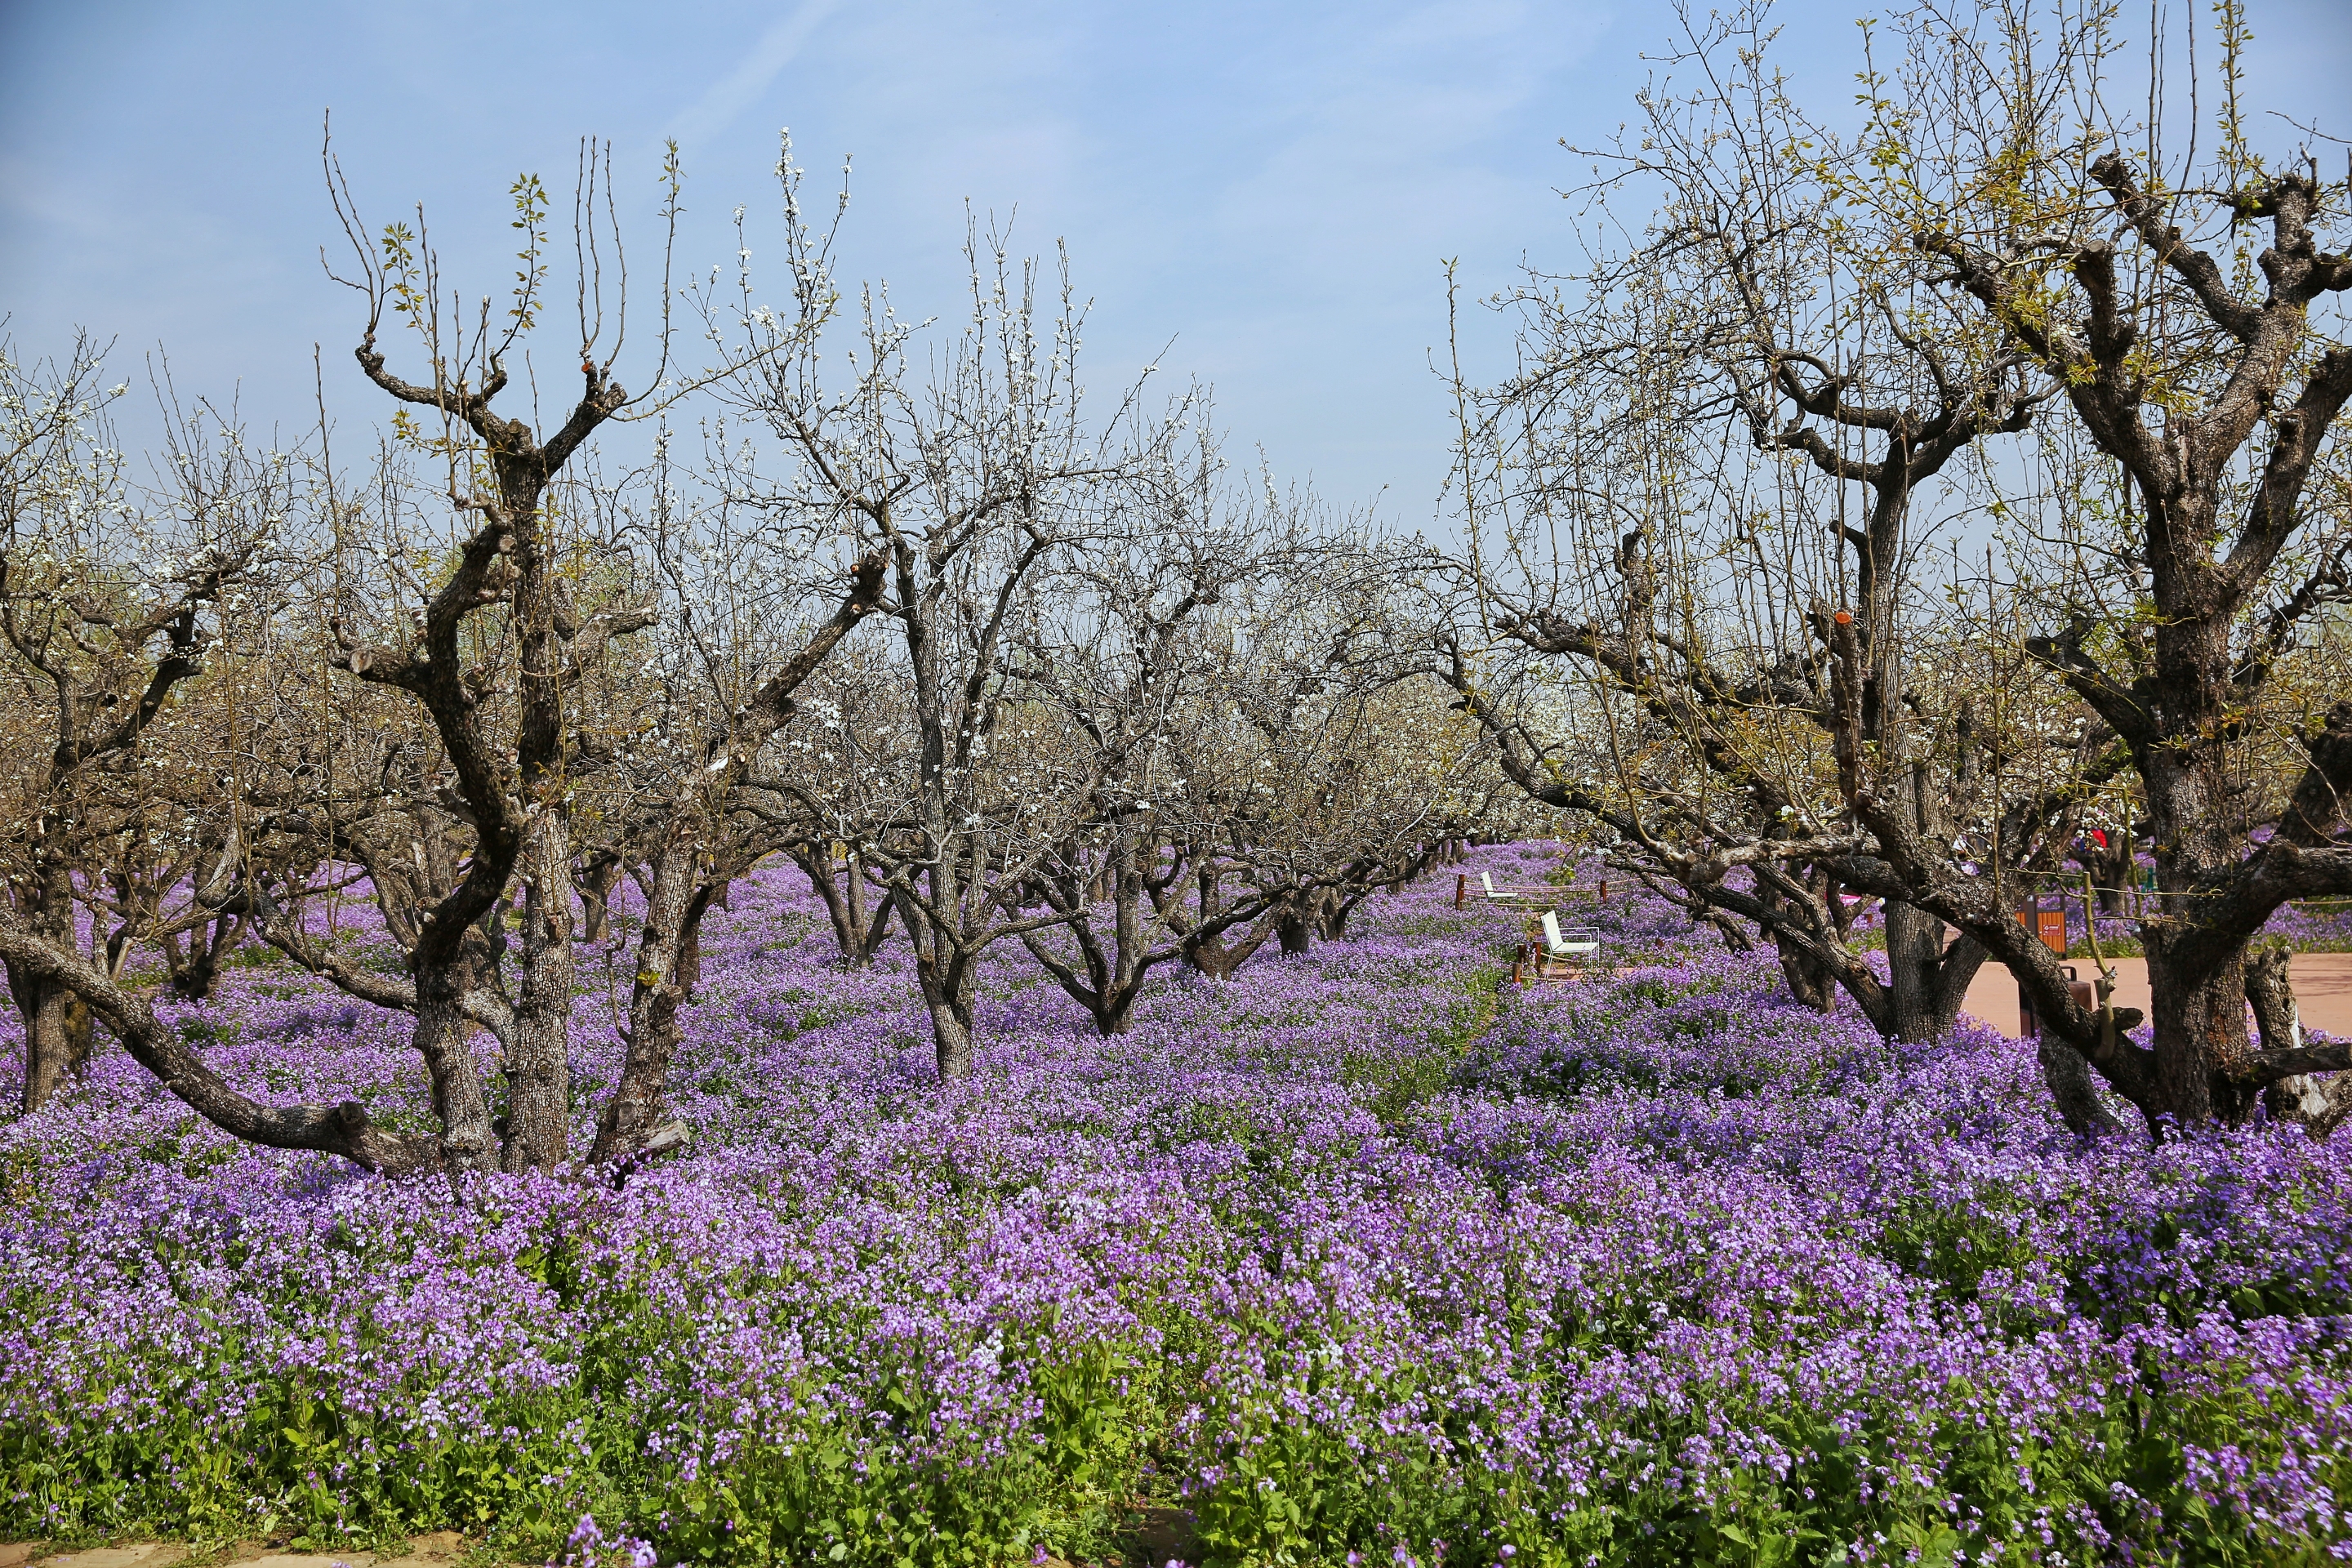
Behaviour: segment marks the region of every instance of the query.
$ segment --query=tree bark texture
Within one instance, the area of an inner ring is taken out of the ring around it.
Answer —
[[[689,951],[698,946],[700,919],[709,903],[709,889],[697,887],[698,839],[675,831],[655,858],[631,994],[625,1058],[620,1077],[602,1112],[589,1159],[599,1164],[623,1159],[641,1146],[646,1135],[663,1121],[667,1080],[679,1038],[678,1013],[688,994],[683,972]]]
[[[532,821],[517,868],[522,879],[520,964],[512,1034],[506,1051],[508,1127],[501,1165],[509,1172],[558,1170],[567,1159],[570,1109],[569,1030],[575,980],[569,822],[561,812],[546,808]]]

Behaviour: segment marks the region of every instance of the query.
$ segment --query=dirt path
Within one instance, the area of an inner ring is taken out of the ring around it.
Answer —
[[[2352,1037],[2352,953],[2296,953],[2291,960],[2292,979],[2305,1026],[2340,1037]],[[1963,1010],[2009,1035],[2019,1029],[2016,982],[1998,964],[1987,963],[1969,985]],[[2145,960],[2137,956],[2109,960],[2117,973],[2116,1003],[2147,1010],[2150,1001]],[[2095,977],[2095,966],[2087,958],[2069,961],[2085,981]]]
[[[190,1560],[190,1548],[177,1543],[137,1543],[58,1552],[38,1542],[0,1543],[0,1568],[176,1568],[186,1560],[198,1568],[453,1568],[468,1552],[468,1542],[452,1531],[414,1538],[404,1552],[322,1553],[286,1552],[256,1542],[212,1551]]]

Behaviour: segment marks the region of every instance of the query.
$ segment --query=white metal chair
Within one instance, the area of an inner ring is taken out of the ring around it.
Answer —
[[[1541,975],[1545,978],[1579,976],[1594,964],[1600,949],[1599,931],[1587,928],[1570,928],[1563,931],[1555,910],[1546,910],[1541,921],[1545,950],[1541,959]]]

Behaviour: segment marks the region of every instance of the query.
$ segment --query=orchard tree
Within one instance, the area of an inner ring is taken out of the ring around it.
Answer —
[[[250,449],[238,430],[207,407],[177,423],[160,485],[134,495],[103,411],[123,387],[102,388],[102,351],[82,337],[61,365],[25,365],[0,342],[0,637],[5,637],[10,741],[8,832],[0,840],[8,898],[0,911],[0,948],[26,1036],[24,1108],[42,1107],[90,1050],[89,994],[75,977],[90,967],[78,942],[83,902],[104,900],[110,872],[116,880],[118,931],[101,963],[108,980],[120,975],[132,929],[152,936],[165,922],[130,882],[154,877],[158,856],[175,881],[218,858],[217,780],[159,765],[158,741],[182,763],[217,760],[191,752],[194,727],[174,736],[174,710],[205,669],[226,625],[240,622],[267,574],[267,546],[288,504],[289,469],[282,455]]]
[[[1914,673],[1945,641],[1937,583],[1920,574],[1986,441],[2024,431],[2054,390],[2032,356],[2000,344],[1930,286],[1934,270],[1899,232],[1854,221],[1849,186],[1870,172],[1874,145],[1809,121],[1778,71],[1764,8],[1699,17],[1683,8],[1671,76],[1639,93],[1637,125],[1590,158],[1584,267],[1563,279],[1536,275],[1504,300],[1521,320],[1517,371],[1484,392],[1462,384],[1458,485],[1469,550],[1450,563],[1460,589],[1438,634],[1439,671],[1502,747],[1504,764],[1535,797],[1595,820],[1620,861],[1699,914],[1749,922],[1770,939],[1797,996],[1825,1008],[1841,988],[1889,1037],[1927,1040],[1948,1030],[1986,949],[1905,898],[1885,898],[1885,977],[1857,947],[1836,858],[1864,846],[1835,795],[1830,627],[1846,625],[1864,663],[1858,685],[1863,742],[1910,776],[1900,795],[1919,835],[1954,838],[1952,776],[1979,761],[1952,688]],[[1992,809],[2042,823],[2066,798],[2040,788]],[[2044,837],[2013,824],[2006,841],[2021,849]]]
[[[778,844],[751,800],[761,767],[776,765],[772,746],[799,714],[796,692],[881,599],[885,562],[878,550],[846,563],[821,553],[837,540],[811,540],[762,528],[719,499],[699,512],[683,507],[659,452],[645,532],[665,582],[669,635],[641,732],[662,739],[641,762],[635,796],[615,812],[614,858],[639,871],[645,896],[631,982],[621,1074],[600,1115],[591,1161],[621,1162],[644,1146],[665,1119],[664,1091],[679,1037],[679,1015],[698,979],[701,922],[730,885]],[[812,627],[803,623],[806,604],[834,598],[832,615]]]
[[[769,482],[757,502],[775,516],[883,553],[886,588],[876,616],[891,633],[890,659],[905,689],[908,772],[855,852],[887,889],[910,939],[943,1080],[971,1072],[975,964],[991,944],[1066,919],[1022,911],[1019,896],[1083,813],[1097,763],[1058,740],[1058,723],[1041,708],[1016,701],[1004,666],[1046,577],[1087,541],[1139,465],[1160,465],[1189,410],[1186,398],[1156,418],[1143,413],[1140,381],[1098,422],[1085,409],[1076,371],[1085,311],[1062,268],[1058,303],[1039,300],[1040,268],[1009,259],[1001,237],[968,232],[971,312],[966,331],[934,355],[929,379],[918,380],[908,358],[919,324],[900,321],[878,289],[866,293],[843,382],[821,374],[817,335],[771,339],[752,407],[783,446],[790,470]],[[794,268],[805,271],[816,250],[805,228],[789,224]]]
[[[2053,174],[2008,225],[1988,226],[1932,207],[1916,216],[1919,249],[1949,264],[1947,279],[2056,381],[2089,441],[2126,476],[2127,500],[2096,541],[2105,567],[2129,586],[2127,614],[2082,572],[2057,576],[2048,622],[2032,649],[2127,746],[2147,812],[2162,912],[2143,925],[2153,1000],[2153,1049],[2101,1039],[2091,1060],[2109,1083],[2149,1117],[2185,1125],[2250,1119],[2267,1083],[2352,1063],[2347,1047],[2255,1049],[2247,1034],[2248,942],[2288,899],[2352,892],[2352,700],[2314,706],[2292,732],[2304,764],[2273,834],[2251,843],[2234,787],[2281,713],[2268,700],[2281,658],[2344,598],[2352,522],[2339,508],[2311,506],[2313,478],[2341,459],[2340,416],[2352,390],[2352,347],[2344,343],[2339,298],[2352,287],[2352,261],[2326,247],[2348,204],[2300,153],[2273,167],[2250,149],[2237,119],[2240,33],[2223,37],[2224,122],[2212,167],[2162,159],[2151,128],[2088,124],[2073,144],[2048,150]],[[1902,879],[1931,882],[1956,908],[1970,891],[1933,876],[1928,860],[1870,791],[1856,801]]]
[[[1089,795],[1063,840],[1040,860],[1020,901],[1063,917],[1062,927],[1024,931],[1022,942],[1105,1034],[1125,1033],[1149,973],[1255,915],[1252,904],[1177,915],[1174,907],[1212,836],[1182,830],[1186,785],[1181,735],[1222,675],[1214,612],[1247,583],[1265,580],[1291,540],[1281,506],[1228,493],[1223,466],[1205,423],[1181,462],[1135,473],[1120,506],[1055,576],[1028,625],[1015,632],[1011,672],[1017,688],[1060,719],[1064,743],[1081,755]]]
[[[329,184],[356,261],[349,282],[366,305],[357,363],[396,408],[372,483],[353,487],[333,464],[324,429],[304,500],[315,516],[320,562],[310,578],[310,649],[362,691],[390,700],[321,702],[316,722],[278,724],[267,755],[223,776],[225,798],[254,808],[203,877],[204,895],[349,992],[412,1013],[439,1127],[430,1134],[389,1132],[357,1105],[258,1107],[196,1060],[149,1005],[74,951],[69,919],[50,931],[0,918],[0,942],[25,986],[80,996],[174,1092],[231,1132],[266,1144],[331,1151],[379,1172],[554,1169],[568,1157],[576,860],[572,819],[577,783],[618,761],[616,713],[586,713],[581,695],[614,696],[597,674],[613,645],[651,626],[660,597],[586,451],[607,422],[652,415],[713,384],[744,376],[812,331],[835,303],[828,289],[802,287],[788,315],[738,322],[753,338],[711,335],[712,360],[691,375],[674,369],[667,251],[646,391],[632,398],[615,378],[627,304],[606,154],[583,143],[574,222],[581,395],[544,431],[502,411],[513,362],[547,308],[549,198],[536,177],[512,187],[520,268],[503,310],[449,293],[422,223],[367,231],[331,157]],[[78,716],[85,678],[59,665],[54,634],[63,628],[84,660],[99,657],[86,630],[110,621],[118,664],[161,638],[168,649],[144,673],[152,703],[196,671],[209,616],[251,563],[250,552],[215,509],[190,518],[200,550],[174,558],[168,600],[125,614],[90,599],[90,615],[16,627]],[[309,923],[319,902],[331,906],[355,867],[367,872],[406,970],[390,976],[354,962]],[[751,714],[673,731],[710,775],[691,801],[671,791],[688,832],[711,821],[710,797],[741,773],[709,763],[774,719],[777,672],[740,684]],[[479,1026],[497,1037],[504,1054],[504,1114],[497,1112],[467,1036]],[[422,378],[400,374],[379,334],[394,327],[413,338]],[[622,1116],[597,1145],[597,1158],[625,1159],[643,1117]],[[105,745],[135,736],[151,701],[102,731]],[[71,418],[50,421],[49,447],[68,453],[77,441]],[[633,1105],[658,1102],[653,1073],[631,1076]],[[672,155],[665,215],[674,227],[679,176]],[[268,530],[296,531],[270,490]],[[95,756],[78,742],[58,754],[78,768]],[[71,603],[49,583],[27,605]]]
[[[1492,808],[1493,757],[1475,721],[1463,720],[1426,668],[1408,627],[1412,601],[1399,590],[1413,564],[1407,553],[1347,529],[1328,529],[1227,625],[1233,657],[1215,687],[1215,731],[1225,755],[1214,764],[1225,853],[1218,876],[1242,883],[1265,903],[1272,931],[1284,952],[1305,953],[1317,939],[1341,936],[1349,913],[1371,894],[1413,879],[1450,845],[1475,830]],[[1235,963],[1264,933],[1255,928],[1223,956]]]
[[[2313,174],[2261,166],[2228,119],[2219,172],[2149,174],[2159,132],[2110,115],[2101,84],[2123,58],[2103,9],[1906,10],[1890,22],[1900,62],[1882,73],[1869,30],[1861,129],[1844,135],[1789,110],[1753,22],[1686,28],[1695,63],[1736,62],[1740,102],[1765,105],[1768,134],[1747,134],[1708,86],[1704,135],[1679,135],[1647,98],[1642,158],[1671,172],[1698,153],[1742,171],[1691,202],[1670,177],[1645,254],[1658,266],[1700,253],[1719,280],[1712,310],[1696,273],[1667,288],[1638,269],[1600,275],[1649,330],[1547,340],[1525,383],[1578,376],[1624,342],[1629,433],[1591,460],[1555,462],[1556,482],[1516,487],[1521,548],[1563,523],[1589,563],[1615,555],[1615,595],[1583,574],[1585,614],[1540,619],[1541,600],[1477,606],[1502,635],[1559,646],[1604,670],[1585,699],[1616,775],[1613,802],[1555,768],[1457,630],[1459,683],[1519,735],[1517,767],[1528,782],[1619,813],[1609,826],[1693,893],[1736,863],[1819,931],[1834,910],[1792,898],[1790,869],[1888,901],[1896,1031],[1938,1021],[1899,994],[1954,1003],[1969,942],[2012,970],[2044,1019],[2043,1061],[2068,1121],[2087,1131],[2111,1121],[2082,1063],[2157,1126],[2245,1119],[2266,1082],[2335,1064],[2301,1047],[2255,1053],[2245,1033],[2244,943],[2284,900],[2342,886],[2341,766],[2352,710],[2271,701],[2273,668],[2341,592],[2344,544],[2336,517],[2307,518],[2302,499],[2352,381],[2346,354],[2314,315],[2351,277],[2315,237],[2328,211]],[[2011,908],[2033,876],[2063,865],[2089,800],[2120,786],[2146,803],[2163,906],[2148,924],[2155,1046],[2137,1047],[2104,976],[2087,1006]],[[1921,594],[1918,540],[1879,551],[1883,521],[1918,506],[1922,465],[1948,447],[1945,509],[1989,514],[2003,556],[1939,612]],[[1659,439],[1710,407],[1745,423],[1752,446],[1836,483],[1824,498]],[[2017,650],[2069,694],[2021,725],[1986,725],[1987,684],[1921,679],[1926,668],[1994,669]],[[1714,402],[1688,389],[1716,320],[1780,321],[1814,296],[1813,338],[1727,334]],[[2285,738],[2305,760],[2267,840],[2254,842],[2246,782]],[[1740,197],[1794,184],[1809,191],[1819,242],[1783,253],[1790,214],[1746,222]],[[1774,569],[1762,542],[1809,535],[1835,542],[1803,570]],[[1792,937],[1871,1008],[1841,947]],[[1497,450],[1518,431],[1465,418],[1465,448]],[[2235,117],[2237,22],[2226,18],[2222,96]],[[2258,222],[2271,230],[2262,255],[2212,253]],[[1589,289],[1566,319],[1606,322],[1613,297]],[[2003,457],[1984,442],[2032,422],[2037,445]],[[1521,395],[1506,406],[1526,430],[1546,408]],[[1811,288],[1789,286],[1823,254],[1833,263]],[[2101,508],[2102,464],[2128,486]],[[1693,490],[1738,493],[1693,509]]]

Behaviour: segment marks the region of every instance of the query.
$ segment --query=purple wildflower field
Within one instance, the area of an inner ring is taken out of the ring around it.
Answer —
[[[822,913],[797,871],[766,869],[717,914],[671,1099],[697,1142],[624,1187],[529,1176],[387,1184],[321,1157],[246,1148],[194,1119],[115,1049],[44,1112],[0,1125],[0,1528],[52,1540],[141,1531],[343,1548],[437,1527],[469,1531],[509,1557],[981,1564],[1135,1554],[1134,1508],[1185,1510],[1188,1562],[1226,1563],[2313,1563],[2352,1555],[2352,1266],[2345,1148],[2279,1128],[2169,1143],[2076,1144],[2054,1119],[2030,1048],[1974,1026],[1935,1047],[1888,1047],[1855,1017],[1794,1008],[1768,960],[1727,953],[1661,902],[1618,897],[1599,916],[1618,975],[1519,993],[1506,984],[1517,924],[1499,910],[1453,910],[1451,874],[1372,901],[1345,941],[1254,961],[1230,984],[1163,970],[1129,1036],[1105,1039],[1015,946],[989,974],[976,1078],[943,1089],[902,948],[865,974],[840,971]],[[233,1080],[289,1099],[362,1098],[377,1115],[425,1119],[404,1026],[290,971],[257,962],[176,1022]],[[619,1059],[601,958],[574,1032],[583,1113]],[[1524,882],[1553,869],[1546,850],[1475,850],[1466,868]]]

